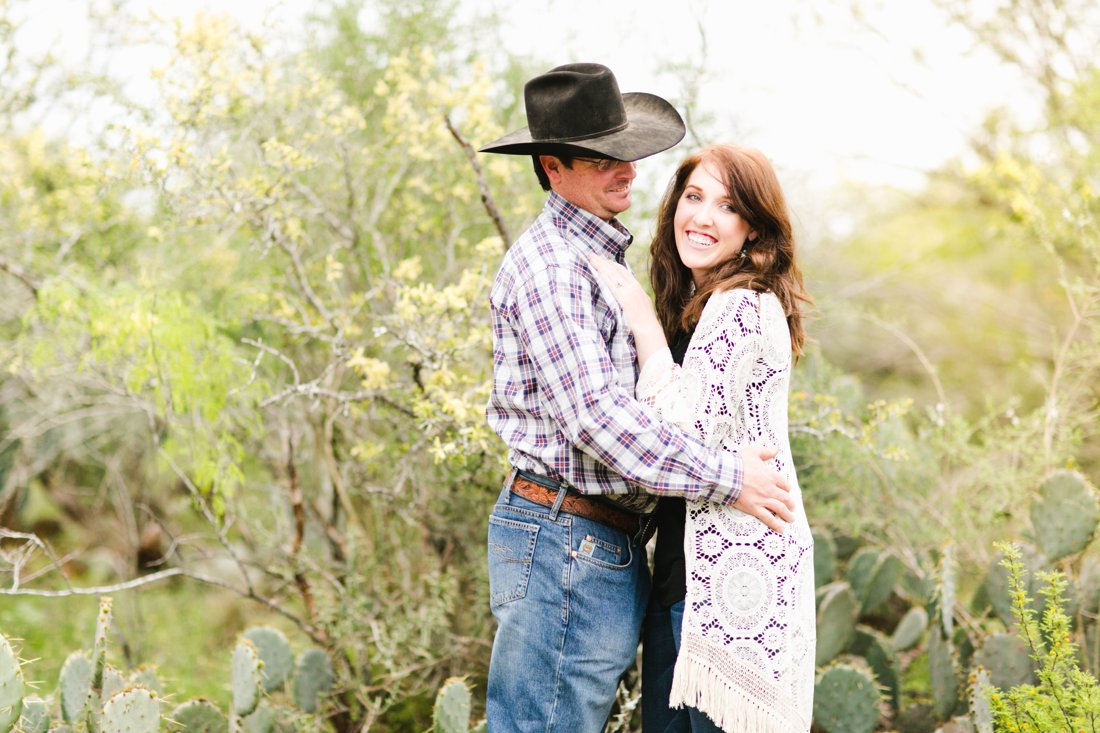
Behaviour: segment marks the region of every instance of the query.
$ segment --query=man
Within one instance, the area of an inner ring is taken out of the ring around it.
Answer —
[[[589,63],[560,66],[529,81],[524,89],[528,126],[481,148],[485,152],[532,156],[537,177],[549,196],[543,211],[507,252],[489,297],[494,334],[494,383],[487,410],[488,421],[509,447],[511,471],[488,523],[490,600],[498,625],[492,653],[487,694],[487,724],[491,732],[528,731],[597,732],[605,727],[620,677],[634,660],[649,589],[649,573],[645,552],[649,515],[658,496],[679,496],[731,504],[781,530],[793,507],[782,478],[763,464],[774,453],[748,450],[742,456],[707,449],[701,442],[653,419],[633,397],[637,371],[634,348],[620,310],[590,267],[586,256],[593,252],[623,263],[632,236],[615,217],[630,207],[635,161],[676,145],[684,135],[683,121],[669,102],[648,93],[620,94],[614,75],[604,66]]]

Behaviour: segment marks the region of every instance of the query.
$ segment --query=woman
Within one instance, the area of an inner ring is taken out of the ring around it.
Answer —
[[[714,145],[682,162],[662,201],[652,255],[651,275],[656,308],[627,269],[600,257],[592,263],[622,306],[636,343],[640,369],[636,395],[668,421],[732,452],[748,443],[779,448],[774,467],[789,481],[796,517],[781,535],[732,507],[707,502],[661,501],[655,557],[654,592],[643,651],[643,726],[646,731],[714,730],[788,733],[810,729],[814,675],[815,623],[812,540],[799,492],[787,434],[787,403],[792,357],[800,355],[804,339],[800,310],[809,301],[795,257],[791,225],[782,191],[769,161],[756,150]],[[663,639],[674,643],[662,661]],[[666,673],[675,655],[674,674]]]

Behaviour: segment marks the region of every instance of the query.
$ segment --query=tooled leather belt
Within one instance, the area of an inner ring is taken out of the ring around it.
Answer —
[[[648,540],[652,533],[654,522],[651,515],[639,515],[579,493],[570,492],[564,498],[560,506],[561,511],[588,519],[625,532],[635,538],[639,538],[643,544]],[[522,498],[545,507],[554,507],[560,489],[548,487],[525,478],[521,475],[516,475],[511,484],[511,491]]]

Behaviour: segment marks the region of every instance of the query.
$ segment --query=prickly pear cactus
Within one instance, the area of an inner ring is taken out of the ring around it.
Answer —
[[[267,626],[249,627],[242,636],[251,641],[258,651],[262,666],[261,671],[264,692],[270,693],[283,688],[294,666],[294,657],[289,642],[281,630]]]
[[[865,547],[856,552],[849,564],[846,576],[860,603],[860,616],[872,613],[880,607],[890,596],[901,574],[902,566],[899,560],[888,552],[881,552],[873,548]]]
[[[92,662],[84,652],[77,651],[70,654],[60,670],[59,683],[60,709],[64,721],[73,724],[79,719],[89,695],[91,688],[94,671]]]
[[[255,710],[259,702],[262,687],[261,664],[260,658],[255,646],[246,639],[239,639],[234,649],[231,662],[232,707],[235,715],[242,716],[247,716]]]
[[[156,733],[160,728],[160,706],[155,692],[142,686],[135,685],[128,687],[112,696],[104,705],[102,720],[104,733]]]
[[[865,660],[872,671],[879,686],[885,693],[887,701],[895,711],[900,707],[901,670],[899,661],[892,645],[885,635],[870,627],[857,626],[854,639],[849,651]]]
[[[335,677],[329,657],[321,648],[309,648],[298,654],[292,684],[292,693],[295,704],[303,711],[309,713],[316,713],[318,696],[327,693],[332,687]]]
[[[815,682],[813,713],[815,725],[826,733],[873,733],[881,713],[881,697],[872,672],[862,663],[856,661],[849,663],[836,663],[820,671]]]
[[[262,701],[255,711],[241,721],[240,729],[242,733],[299,733],[301,729],[300,721],[296,720],[297,712],[285,706],[270,706],[267,701]]]
[[[891,638],[891,643],[896,651],[904,651],[915,647],[920,641],[928,627],[929,619],[927,611],[922,606],[913,606],[902,618],[895,628]]]
[[[187,701],[176,707],[169,716],[169,723],[168,730],[192,733],[227,733],[228,727],[228,721],[226,717],[217,707],[207,700],[201,698]]]
[[[825,530],[812,529],[814,566],[815,587],[820,587],[831,582],[836,569],[836,546],[831,534]]]
[[[969,681],[969,702],[970,718],[976,733],[994,733],[994,718],[991,706],[991,698],[995,691],[990,681],[990,676],[987,670],[979,666],[972,670]]]
[[[1076,472],[1064,470],[1051,473],[1043,482],[1031,501],[1031,522],[1037,543],[1045,556],[1053,561],[1082,552],[1092,539],[1100,517],[1100,511],[1095,490],[1084,476]]]
[[[929,674],[933,696],[933,705],[938,719],[945,720],[951,716],[958,706],[960,698],[960,666],[957,653],[951,641],[945,638],[938,627],[933,626],[928,642],[928,662]]]
[[[102,679],[102,688],[101,699],[105,701],[118,692],[126,688],[131,684],[122,674],[119,670],[108,664],[104,668]]]
[[[954,632],[954,613],[956,598],[956,570],[953,546],[949,544],[944,549],[939,562],[932,599],[932,619],[934,623],[938,624],[945,638],[950,638]]]
[[[974,667],[981,667],[988,670],[991,684],[999,689],[1006,690],[1021,684],[1037,684],[1035,672],[1036,666],[1029,653],[1027,645],[1016,634],[1005,632],[991,635],[985,638],[971,660]]]
[[[24,699],[23,709],[19,729],[22,733],[47,733],[50,725],[50,709],[47,701],[37,697],[29,697]]]
[[[129,684],[140,684],[156,692],[159,696],[163,696],[163,686],[156,671],[155,667],[149,666],[142,664],[130,675]]]
[[[840,581],[823,586],[817,590],[817,629],[816,666],[822,666],[832,660],[849,646],[854,636],[859,603],[854,592],[847,582]]]
[[[460,678],[449,678],[443,685],[437,694],[433,710],[433,721],[435,733],[467,733],[471,709],[471,695],[464,679]]]
[[[0,733],[8,733],[20,719],[22,711],[25,691],[25,683],[21,666],[18,659],[6,638],[0,635]]]

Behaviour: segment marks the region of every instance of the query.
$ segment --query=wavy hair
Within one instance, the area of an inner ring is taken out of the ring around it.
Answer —
[[[705,148],[685,159],[676,171],[661,201],[656,232],[651,248],[650,276],[654,294],[655,309],[669,344],[695,326],[711,293],[738,288],[774,293],[782,304],[790,331],[792,351],[796,357],[802,354],[805,337],[802,321],[802,309],[813,302],[805,288],[795,254],[795,244],[786,201],[774,170],[767,158],[757,150],[730,145],[718,145]],[[692,173],[703,163],[724,183],[732,208],[757,234],[757,238],[744,244],[745,257],[734,256],[711,269],[699,284],[694,283],[691,270],[682,263],[676,248],[674,221],[677,207]]]

